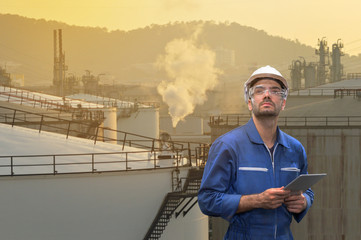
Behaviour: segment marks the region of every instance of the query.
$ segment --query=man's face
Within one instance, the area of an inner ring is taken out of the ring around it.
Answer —
[[[256,82],[255,84],[251,89],[251,99],[248,100],[248,107],[255,117],[261,118],[268,117],[275,117],[279,115],[280,111],[284,109],[286,101],[282,94],[282,90],[281,85],[277,82],[273,80],[267,79],[263,79]]]

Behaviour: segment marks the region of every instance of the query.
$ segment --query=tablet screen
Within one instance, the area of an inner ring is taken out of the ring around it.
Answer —
[[[316,183],[325,176],[327,175],[326,173],[323,173],[319,174],[302,174],[289,183],[285,188],[285,189],[290,190],[293,192],[298,191],[305,191],[309,188]]]

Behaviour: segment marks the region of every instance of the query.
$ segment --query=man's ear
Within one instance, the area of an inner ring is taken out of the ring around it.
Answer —
[[[282,110],[284,110],[286,105],[286,99],[283,99],[282,106]]]
[[[250,97],[248,100],[248,107],[249,111],[252,111],[253,109],[252,105],[252,101]]]

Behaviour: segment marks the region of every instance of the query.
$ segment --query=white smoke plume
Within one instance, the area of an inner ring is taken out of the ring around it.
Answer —
[[[168,104],[169,108],[169,113],[172,118],[172,123],[173,127],[176,127],[177,123],[193,112],[196,105],[202,105],[207,99],[206,94],[207,90],[212,90],[216,85],[218,81],[217,77],[221,72],[220,70],[214,67],[215,59],[215,53],[204,46],[197,47],[196,45],[197,37],[200,32],[198,28],[190,39],[176,39],[168,43],[165,48],[165,54],[158,59],[157,64],[164,69],[171,80],[169,81],[162,81],[158,87],[158,91],[162,96],[164,102]]]

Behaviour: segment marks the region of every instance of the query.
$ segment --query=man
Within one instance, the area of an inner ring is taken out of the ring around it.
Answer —
[[[291,193],[283,188],[300,174],[307,174],[307,160],[304,148],[300,142],[280,130],[277,126],[279,112],[284,109],[288,92],[288,84],[284,77],[274,68],[267,66],[256,70],[246,82],[244,86],[245,92],[245,99],[252,116],[248,123],[229,132],[218,138],[212,145],[204,172],[201,186],[199,191],[198,198],[200,208],[204,214],[222,217],[230,222],[229,227],[224,239],[293,239],[290,227],[292,216],[299,222],[303,218],[313,202],[313,193],[310,188],[305,192]]]

